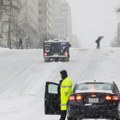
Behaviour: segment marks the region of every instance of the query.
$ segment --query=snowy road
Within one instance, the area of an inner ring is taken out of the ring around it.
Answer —
[[[111,48],[98,50],[94,49],[71,49],[71,55],[70,62],[53,62],[45,63],[42,54],[43,54],[41,49],[33,50],[14,50],[2,49],[1,47],[0,52],[0,109],[0,120],[55,120],[59,120],[59,116],[48,116],[44,115],[44,92],[45,82],[48,81],[53,81],[58,83],[60,79],[60,75],[59,73],[62,69],[66,69],[68,72],[69,76],[73,79],[73,83],[86,80],[110,81],[115,81],[119,86],[119,90],[120,88],[120,49],[115,48],[113,49]]]

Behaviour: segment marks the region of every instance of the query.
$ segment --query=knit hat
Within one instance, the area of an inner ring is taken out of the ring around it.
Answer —
[[[67,71],[65,70],[61,70],[63,71],[60,71],[61,76],[62,74],[62,79],[65,79],[68,75],[67,76]]]

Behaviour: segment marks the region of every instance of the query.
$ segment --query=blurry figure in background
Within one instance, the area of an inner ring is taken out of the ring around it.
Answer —
[[[0,34],[0,47],[2,44],[3,37],[2,34]]]
[[[19,38],[18,50],[19,48],[23,49],[23,47],[22,42],[23,44],[22,38]]]
[[[102,38],[103,40],[104,36],[99,36],[97,40],[95,42],[97,43],[97,47],[95,48],[100,49],[100,42]]]
[[[30,48],[29,47],[29,37],[27,37],[26,40],[26,49]]]

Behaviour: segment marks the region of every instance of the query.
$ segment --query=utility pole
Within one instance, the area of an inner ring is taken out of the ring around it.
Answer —
[[[11,19],[12,13],[11,15],[12,11],[12,0],[10,0],[10,7],[9,5],[10,9],[9,8],[10,12],[9,10],[10,13],[8,23],[8,36],[7,47],[11,49]]]

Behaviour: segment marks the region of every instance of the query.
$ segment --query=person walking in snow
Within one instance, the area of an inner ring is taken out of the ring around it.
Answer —
[[[18,50],[20,47],[23,49],[23,45],[22,44],[23,42],[21,37],[19,40]]]
[[[99,36],[95,42],[97,43],[97,44],[96,48],[99,49],[100,49],[100,43],[101,39],[105,38],[103,36]]]
[[[58,91],[58,92],[60,96],[60,109],[61,113],[60,120],[65,120],[67,111],[67,104],[70,94],[71,96],[72,90],[72,81],[70,77],[68,77],[67,72],[66,70],[63,70],[60,72],[62,80],[59,82]]]

